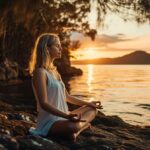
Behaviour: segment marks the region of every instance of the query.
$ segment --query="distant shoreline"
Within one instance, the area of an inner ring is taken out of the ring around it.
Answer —
[[[139,50],[123,56],[122,57],[110,58],[101,58],[93,59],[81,60],[77,60],[71,61],[71,64],[78,65],[92,64],[101,65],[150,65],[150,54],[144,51]]]

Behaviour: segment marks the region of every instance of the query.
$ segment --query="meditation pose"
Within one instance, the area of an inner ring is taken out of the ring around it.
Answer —
[[[97,113],[97,109],[101,109],[102,107],[100,101],[96,101],[88,102],[82,100],[74,96],[71,96],[67,91],[59,73],[53,64],[53,60],[61,58],[62,50],[61,44],[58,36],[54,34],[46,33],[39,36],[36,41],[34,47],[29,65],[31,76],[32,74],[32,85],[34,93],[37,103],[37,121],[36,128],[31,128],[30,131],[31,134],[47,137],[47,136],[62,137],[66,137],[70,140],[74,142],[76,141],[76,138],[82,131],[90,126],[90,122],[94,119]],[[79,108],[69,112],[67,102],[74,104],[79,106]]]

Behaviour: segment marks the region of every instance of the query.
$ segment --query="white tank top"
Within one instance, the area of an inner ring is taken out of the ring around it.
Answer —
[[[47,85],[47,89],[48,99],[49,104],[63,112],[67,113],[67,114],[69,113],[68,108],[66,101],[65,86],[62,80],[58,80],[49,72],[45,69],[43,69],[45,72],[47,76],[48,81]],[[33,84],[32,85],[34,93],[37,103],[37,110],[38,114],[37,119],[37,124],[36,129],[32,128],[31,127],[29,131],[31,134],[45,136],[47,135],[50,128],[55,121],[60,120],[66,120],[66,119],[49,113],[42,109],[39,103],[38,98],[35,91]]]

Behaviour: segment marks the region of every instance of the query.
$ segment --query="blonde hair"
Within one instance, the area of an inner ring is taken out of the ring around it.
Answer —
[[[59,38],[58,37],[56,34],[49,33],[46,33],[39,35],[36,41],[35,42],[35,43],[31,56],[29,63],[29,72],[32,76],[34,70],[39,67],[42,67],[46,69],[49,69],[50,61],[50,54],[48,53],[46,48],[52,46],[55,40]]]

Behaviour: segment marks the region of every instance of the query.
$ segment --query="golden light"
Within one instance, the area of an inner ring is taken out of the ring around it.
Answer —
[[[97,58],[98,51],[97,53],[97,50],[93,47],[91,47],[84,50],[84,57],[87,59],[92,59]]]
[[[92,54],[94,50],[94,48],[90,48],[86,50],[87,53]]]
[[[89,64],[91,65],[87,65],[88,69],[88,77],[87,82],[88,88],[88,92],[91,92],[93,88],[91,83],[93,80],[93,65]]]
[[[71,54],[76,58],[79,60],[93,59],[100,58],[102,57],[104,52],[99,50],[102,48],[98,47],[89,47],[85,48],[77,49],[77,50],[72,52]],[[75,58],[71,59],[71,60],[75,60],[73,59]]]
[[[90,57],[88,58],[93,58],[91,57],[95,56],[95,52],[94,48],[93,48],[89,47],[91,48],[85,49],[85,55],[88,56]]]

